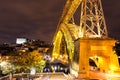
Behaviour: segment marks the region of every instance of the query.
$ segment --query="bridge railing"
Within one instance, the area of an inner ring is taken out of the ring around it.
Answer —
[[[39,80],[39,78],[47,76],[45,77],[47,77],[51,75],[64,75],[62,76],[66,77],[64,73],[60,72],[52,73],[47,72],[49,73],[38,73],[34,74],[26,73],[22,73],[14,74],[10,74],[6,76],[0,77],[0,80]]]
[[[37,74],[33,75],[32,75],[29,73],[20,73],[16,74],[10,74],[6,76],[0,77],[0,80],[17,80],[15,79],[20,80],[22,80],[24,77],[24,79],[28,79],[28,80],[33,78],[37,78],[39,76]]]
[[[9,75],[1,77],[0,76],[0,80],[10,80],[9,77]]]

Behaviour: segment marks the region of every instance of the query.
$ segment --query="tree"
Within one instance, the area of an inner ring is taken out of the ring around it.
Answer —
[[[16,66],[16,70],[17,69],[21,71],[28,72],[30,69],[31,68],[33,67],[36,68],[37,72],[42,70],[44,68],[45,64],[45,62],[41,54],[36,50],[35,50],[31,52],[20,53],[16,52],[18,53],[15,53],[15,55],[11,57],[10,62]]]

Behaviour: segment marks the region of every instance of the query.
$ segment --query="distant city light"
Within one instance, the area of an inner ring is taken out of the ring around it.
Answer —
[[[27,39],[25,38],[17,38],[16,43],[17,44],[22,44],[27,42]]]

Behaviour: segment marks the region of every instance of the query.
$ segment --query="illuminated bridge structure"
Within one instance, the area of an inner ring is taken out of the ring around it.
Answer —
[[[113,39],[108,37],[108,34],[105,20],[103,12],[101,0],[67,0],[57,27],[56,33],[55,33],[53,41],[54,48],[53,49],[52,58],[53,60],[58,59],[65,63],[67,60],[70,66],[70,72],[76,76],[80,78],[85,77],[89,77],[90,73],[89,74],[90,68],[89,61],[92,60],[94,61],[99,69],[97,69],[101,72],[106,72],[106,73],[110,72],[111,73],[118,72],[119,68],[119,65],[117,55],[113,52],[112,48],[114,45],[116,41],[116,40]]]

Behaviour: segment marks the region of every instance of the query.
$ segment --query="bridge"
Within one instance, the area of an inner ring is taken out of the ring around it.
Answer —
[[[67,0],[60,19],[58,24],[56,32],[54,36],[53,43],[54,46],[52,56],[52,60],[56,60],[57,59],[67,61],[69,66],[70,66],[70,71],[72,75],[73,73],[76,77],[83,78],[90,77],[90,71],[91,67],[89,61],[92,60],[94,61],[97,66],[99,72],[110,73],[120,72],[119,64],[118,62],[118,58],[116,54],[115,55],[112,48],[115,44],[116,40],[113,39],[108,36],[108,33],[105,20],[103,11],[102,4],[101,0]]]

